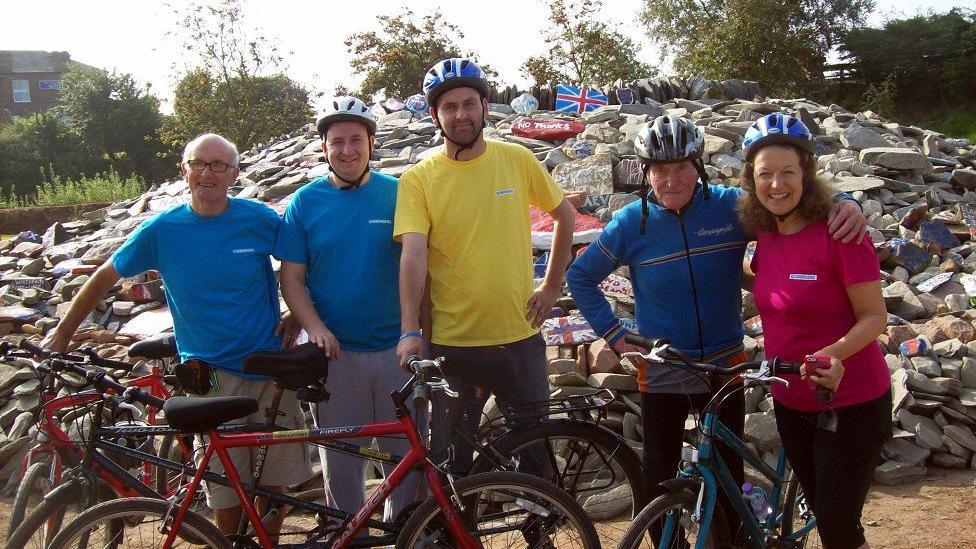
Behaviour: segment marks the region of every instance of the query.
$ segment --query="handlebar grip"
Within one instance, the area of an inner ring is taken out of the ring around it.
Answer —
[[[19,343],[18,346],[22,349],[30,352],[37,356],[45,358],[50,358],[54,353],[38,346],[26,339],[22,339]]]
[[[633,333],[628,333],[624,335],[624,341],[641,347],[650,350],[663,345],[670,344],[669,340],[665,338],[649,338]]]
[[[800,363],[781,361],[777,359],[773,359],[773,369],[774,374],[784,374],[801,375],[800,367],[803,365]]]
[[[87,357],[88,355],[91,365],[130,372],[134,365],[129,363],[112,359],[101,357],[93,348],[86,348],[80,352],[83,352]]]

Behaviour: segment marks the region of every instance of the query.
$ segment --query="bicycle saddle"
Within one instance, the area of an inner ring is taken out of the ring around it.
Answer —
[[[169,425],[173,428],[181,431],[198,433],[214,429],[224,423],[250,415],[258,410],[258,403],[255,398],[239,396],[203,398],[194,398],[175,396],[166,400],[163,406],[163,411]]]
[[[262,375],[274,378],[279,385],[284,389],[296,391],[319,382],[324,383],[328,375],[328,359],[320,348],[312,343],[305,343],[291,349],[252,353],[243,361],[242,372],[248,374]]]
[[[170,333],[156,336],[137,342],[130,347],[128,351],[128,356],[134,358],[157,359],[156,360],[174,357],[177,355],[176,343],[174,334]]]

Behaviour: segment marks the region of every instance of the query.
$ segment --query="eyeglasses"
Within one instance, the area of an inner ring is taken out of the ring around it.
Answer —
[[[192,171],[202,172],[204,169],[209,167],[210,171],[216,173],[222,173],[233,167],[229,164],[219,161],[207,162],[200,160],[193,159],[185,161],[187,165]]]

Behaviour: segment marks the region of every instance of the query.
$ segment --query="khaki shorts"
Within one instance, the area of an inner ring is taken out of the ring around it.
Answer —
[[[261,487],[271,487],[292,485],[304,482],[312,477],[312,471],[306,455],[305,444],[296,443],[269,446],[260,481]],[[222,370],[215,370],[220,388],[201,396],[189,395],[193,398],[207,398],[223,396],[249,396],[259,401],[258,411],[234,423],[267,423],[265,411],[271,405],[276,389],[272,380],[247,380]],[[276,424],[289,429],[301,429],[305,428],[300,406],[293,391],[283,391],[279,406],[279,414]],[[208,506],[212,509],[226,509],[240,505],[238,497],[232,488],[214,483],[207,482],[205,486]],[[257,455],[258,447],[228,449],[228,453],[241,478],[242,484],[251,484],[252,464]],[[215,453],[209,463],[209,471],[221,474],[225,471]],[[202,443],[201,437],[197,437],[197,442]]]

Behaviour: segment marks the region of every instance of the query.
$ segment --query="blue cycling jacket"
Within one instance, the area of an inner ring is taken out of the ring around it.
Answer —
[[[629,268],[635,296],[637,325],[641,334],[648,337],[666,337],[676,347],[698,361],[715,362],[742,350],[741,285],[743,255],[749,239],[736,215],[736,202],[742,190],[710,185],[710,198],[704,201],[700,184],[689,204],[680,215],[648,199],[649,215],[644,236],[640,234],[641,202],[636,200],[617,212],[600,237],[572,265],[567,275],[568,285],[579,308],[595,331],[611,343],[626,333],[597,285],[622,264]],[[641,368],[639,381],[641,392],[666,393],[702,393],[711,390],[704,376],[668,366]]]

